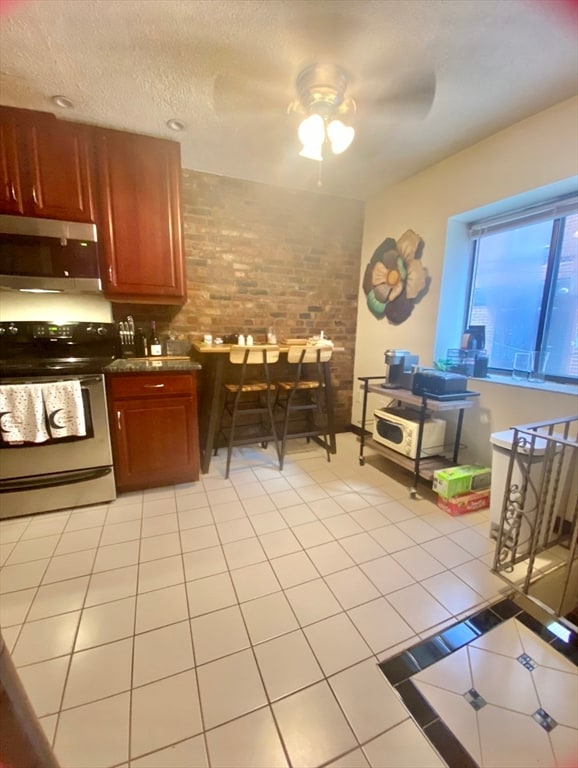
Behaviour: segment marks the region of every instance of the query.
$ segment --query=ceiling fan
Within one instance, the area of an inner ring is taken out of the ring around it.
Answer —
[[[376,78],[356,80],[352,87],[350,75],[342,66],[332,63],[312,63],[300,71],[295,82],[295,95],[285,108],[286,114],[302,116],[297,131],[302,147],[299,154],[303,157],[319,161],[329,154],[342,154],[351,144],[355,136],[355,122],[360,128],[362,123],[378,120],[424,119],[430,110],[436,93],[436,80],[434,72],[406,71],[382,77],[383,82],[376,84]],[[258,77],[245,77],[239,72],[217,74],[213,84],[213,101],[215,112],[220,116],[232,118],[279,118],[282,114],[283,97],[288,98],[287,90],[281,84],[279,74],[267,76],[261,72]],[[355,91],[355,98],[349,91]],[[255,88],[255,80],[260,82]]]
[[[343,121],[354,114],[357,106],[354,99],[346,93],[348,82],[347,74],[340,66],[332,64],[312,64],[301,71],[296,80],[297,98],[289,104],[288,114],[297,113],[305,116],[299,125],[298,135],[302,145],[300,156],[319,161],[323,159],[323,148],[329,146],[334,154],[340,154],[350,146],[355,134],[355,129]]]

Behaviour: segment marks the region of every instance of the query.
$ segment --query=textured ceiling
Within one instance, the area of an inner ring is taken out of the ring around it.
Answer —
[[[295,97],[294,80],[304,66],[318,61],[340,64],[350,75],[349,93],[358,101],[355,142],[346,153],[323,162],[321,191],[366,200],[385,187],[515,122],[574,95],[577,91],[578,45],[570,4],[533,0],[323,0],[14,0],[4,7],[0,30],[0,103],[56,112],[64,118],[178,139],[182,146],[182,164],[187,168],[295,188],[316,189],[318,163],[298,156],[297,117],[287,115],[287,105]],[[438,90],[427,118],[418,119],[404,108],[402,96],[422,74],[435,74]],[[48,97],[62,93],[74,101],[75,110],[56,110]],[[177,118],[186,124],[186,132],[176,135],[165,127],[168,118]]]

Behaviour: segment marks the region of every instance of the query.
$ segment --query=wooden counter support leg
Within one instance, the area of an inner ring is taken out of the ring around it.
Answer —
[[[214,364],[215,366],[212,378],[212,392],[208,398],[203,395],[204,407],[209,409],[205,442],[203,449],[201,464],[201,470],[203,474],[208,473],[217,435],[221,413],[223,405],[222,400],[222,388],[225,359],[225,355],[217,355]]]
[[[327,424],[330,446],[330,454],[336,454],[336,438],[335,433],[334,410],[332,385],[331,372],[331,367],[330,362],[323,363],[325,382],[325,391],[327,415]]]

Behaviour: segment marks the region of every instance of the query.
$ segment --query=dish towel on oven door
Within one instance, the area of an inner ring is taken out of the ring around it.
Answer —
[[[12,444],[18,444],[26,442],[39,443],[46,442],[50,438],[46,428],[44,405],[41,384],[19,384],[17,385],[0,385],[0,432],[3,441]]]
[[[86,435],[86,426],[81,386],[78,380],[47,383],[42,385],[42,394],[44,401],[51,438],[56,438]]]

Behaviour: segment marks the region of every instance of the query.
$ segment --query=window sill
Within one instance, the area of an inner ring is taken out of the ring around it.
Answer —
[[[538,390],[542,391],[572,395],[578,395],[578,385],[565,384],[554,382],[535,382],[515,380],[510,376],[494,374],[490,374],[484,378],[474,378],[470,377],[470,381],[485,382],[492,384],[498,384],[526,389]]]

